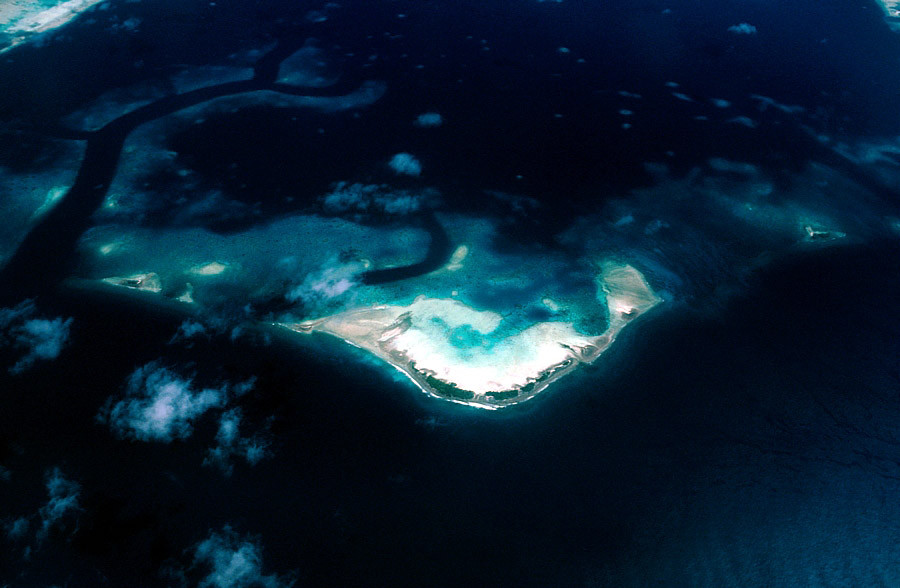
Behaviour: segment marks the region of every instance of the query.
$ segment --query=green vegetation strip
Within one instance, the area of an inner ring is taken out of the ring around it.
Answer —
[[[425,378],[427,383],[437,392],[442,395],[447,397],[468,400],[474,398],[474,393],[470,391],[461,389],[450,383],[445,382],[427,374]]]

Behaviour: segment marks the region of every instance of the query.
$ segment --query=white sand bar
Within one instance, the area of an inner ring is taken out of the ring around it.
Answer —
[[[554,321],[540,322],[508,335],[497,336],[496,332],[501,328],[502,316],[493,312],[476,310],[457,300],[420,296],[409,305],[380,305],[355,309],[315,320],[281,325],[301,333],[321,332],[333,335],[370,352],[399,369],[428,394],[468,405],[493,409],[518,403],[531,398],[581,363],[591,363],[612,344],[618,334],[630,321],[652,308],[660,302],[638,270],[631,266],[614,262],[604,262],[597,282],[604,295],[609,309],[609,326],[605,332],[597,336],[578,334],[572,323]]]
[[[102,281],[109,284],[128,288],[136,290],[158,293],[162,292],[162,284],[159,275],[153,272],[141,273],[128,276],[123,276],[104,278]]]

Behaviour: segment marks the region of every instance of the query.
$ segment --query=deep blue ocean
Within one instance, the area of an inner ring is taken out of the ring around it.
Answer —
[[[264,327],[234,340],[225,332],[184,345],[171,342],[185,316],[166,304],[64,281],[77,267],[75,244],[96,204],[68,207],[71,231],[59,220],[18,254],[0,287],[2,308],[32,297],[46,316],[74,317],[69,343],[59,357],[20,374],[8,373],[20,350],[0,345],[0,532],[0,586],[204,586],[192,547],[225,525],[261,546],[262,570],[302,586],[900,586],[900,241],[882,235],[817,249],[788,249],[723,286],[729,296],[701,281],[672,295],[667,307],[626,330],[608,353],[527,403],[492,413],[429,398],[386,366],[324,335],[298,340]],[[646,162],[664,159],[677,178],[714,157],[752,163],[786,185],[810,160],[833,166],[878,194],[880,209],[900,216],[900,188],[840,159],[802,127],[843,140],[900,135],[900,34],[889,31],[875,2],[864,0],[772,2],[514,0],[342,1],[338,8],[304,1],[110,1],[41,43],[0,55],[0,164],[24,174],[52,167],[56,121],[112,89],[164,77],[184,65],[220,64],[239,51],[271,45],[286,53],[314,37],[343,85],[381,79],[388,91],[361,116],[254,108],[199,123],[169,141],[180,162],[236,200],[257,203],[254,215],[202,220],[225,235],[309,206],[339,178],[386,181],[370,154],[411,150],[429,167],[428,183],[442,191],[444,211],[503,216],[483,189],[522,194],[545,205],[541,217],[503,223],[498,248],[554,247],[555,236],[612,195],[652,185]],[[253,466],[237,461],[230,477],[202,464],[218,423],[199,418],[190,437],[163,444],[116,438],[96,415],[138,367],[161,358],[205,383],[257,379],[240,404],[246,425],[267,432],[270,456]],[[80,486],[79,511],[30,545],[10,538],[11,522],[47,504],[46,473],[56,466]],[[761,114],[753,93],[805,108],[810,117],[801,121],[773,108]],[[437,110],[447,123],[428,135],[408,124],[416,114]],[[723,123],[736,111],[754,113],[768,121],[751,132]],[[163,206],[142,219],[146,226],[166,226],[172,219]],[[758,33],[738,36],[727,30],[739,22],[753,23]],[[708,97],[730,101],[729,114],[708,106]],[[665,82],[696,99],[680,105]],[[129,18],[140,19],[135,31],[110,29]],[[147,177],[148,184],[166,190],[167,177]],[[620,92],[642,95],[636,108]],[[222,582],[212,586],[280,585]]]

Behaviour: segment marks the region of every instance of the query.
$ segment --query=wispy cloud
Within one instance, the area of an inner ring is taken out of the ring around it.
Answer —
[[[267,574],[263,572],[262,548],[258,540],[251,537],[238,535],[231,527],[226,525],[221,531],[212,531],[209,537],[197,544],[194,551],[194,566],[204,571],[205,575],[197,585],[201,588],[283,588],[294,585],[294,580],[289,577],[280,577],[276,574]]]
[[[97,213],[108,223],[126,223],[188,227],[204,227],[239,224],[249,222],[259,217],[261,210],[259,204],[248,204],[229,197],[217,190],[201,191],[197,188],[195,179],[189,175],[178,179],[180,189],[156,190],[137,189],[117,195],[114,206],[106,206]],[[167,169],[171,163],[165,155],[150,153],[146,165],[149,170],[160,171]],[[189,199],[182,198],[183,190],[190,190],[196,195]]]
[[[73,319],[60,317],[48,318],[37,316],[37,309],[33,300],[26,300],[12,308],[0,308],[0,345],[21,349],[26,352],[9,370],[13,375],[24,372],[40,360],[51,360],[57,358],[68,341]]]
[[[307,274],[302,283],[291,288],[285,296],[291,302],[301,301],[307,304],[329,301],[342,295],[348,291],[358,283],[358,276],[367,268],[362,262],[357,260],[345,262],[341,262],[336,257],[327,262],[317,271]]]
[[[79,484],[65,477],[59,468],[53,468],[46,473],[46,486],[49,497],[49,501],[40,509],[38,514],[41,522],[37,535],[39,541],[45,539],[51,529],[56,527],[64,520],[81,510],[79,499],[81,489]]]
[[[224,406],[228,397],[228,386],[198,389],[190,378],[184,378],[155,361],[136,369],[128,379],[124,398],[113,404],[111,399],[99,415],[100,422],[106,422],[119,436],[145,441],[169,442],[178,438],[186,438],[192,433],[194,421],[210,409]]]
[[[394,155],[388,164],[394,172],[399,175],[418,176],[422,173],[422,166],[418,159],[409,153],[403,152]]]
[[[757,94],[751,94],[750,98],[758,102],[758,107],[761,112],[765,112],[770,107],[777,109],[788,114],[800,114],[805,112],[806,108],[799,105],[792,105],[780,103],[769,97]]]
[[[439,198],[435,190],[427,190],[416,193],[404,190],[396,190],[387,185],[340,182],[335,184],[331,192],[322,198],[322,205],[325,212],[330,214],[343,215],[347,213],[355,213],[357,219],[362,220],[369,216],[400,216],[414,213],[422,209],[424,205],[433,204]]]
[[[168,344],[173,344],[183,342],[187,342],[189,347],[193,339],[200,337],[209,335],[207,328],[203,323],[190,319],[186,319],[181,323],[176,332],[170,340]]]
[[[233,458],[243,458],[249,465],[254,465],[270,455],[268,450],[269,442],[257,434],[251,437],[241,437],[240,428],[243,415],[240,409],[234,408],[225,412],[221,415],[216,440],[217,445],[209,450],[208,455],[202,464],[216,466],[228,477],[233,471]]]
[[[728,27],[728,31],[740,35],[752,35],[758,32],[755,26],[745,22]]]
[[[28,517],[19,517],[4,524],[4,528],[7,534],[8,539],[15,542],[26,540],[30,527],[30,523]]]
[[[419,127],[424,128],[440,127],[443,123],[443,119],[440,113],[434,112],[427,112],[419,115],[417,117],[414,124]]]
[[[540,203],[537,199],[525,196],[519,195],[493,190],[485,190],[485,193],[502,202],[508,205],[513,213],[522,215],[536,210],[540,208]]]
[[[33,515],[19,517],[5,522],[3,527],[9,540],[18,543],[27,543],[25,554],[32,552],[32,544],[36,549],[54,531],[64,529],[69,525],[77,524],[77,516],[82,510],[79,500],[81,491],[80,484],[66,477],[58,467],[48,469],[45,475],[45,485],[48,497],[48,501]]]
[[[757,127],[758,123],[754,120],[746,116],[737,116],[726,121],[727,123],[734,124],[747,127],[753,129]]]
[[[35,310],[34,300],[29,299],[22,302],[16,306],[11,308],[0,308],[0,329],[8,329],[16,323],[22,321],[26,318],[34,314]]]
[[[228,405],[252,390],[255,385],[255,377],[239,383],[224,383],[216,387],[201,388],[195,384],[192,377],[185,377],[155,361],[138,368],[128,377],[122,399],[110,398],[97,416],[100,422],[109,425],[115,434],[122,438],[166,443],[191,436],[196,422],[209,412],[221,411],[215,445],[209,451],[202,465],[215,465],[226,475],[233,473],[233,460],[239,458],[253,465],[269,455],[269,442],[259,433],[243,436],[239,433],[244,413],[237,406],[228,409]]]

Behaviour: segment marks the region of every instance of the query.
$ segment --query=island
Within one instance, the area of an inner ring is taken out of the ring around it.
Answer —
[[[0,5],[0,54],[10,50],[19,45],[28,41],[38,35],[65,25],[78,15],[105,0],[69,0],[62,2],[55,0],[4,0]]]
[[[296,323],[277,323],[282,327],[301,333],[326,333],[371,353],[397,369],[428,395],[479,408],[497,409],[529,400],[580,365],[591,363],[609,348],[626,325],[661,302],[638,270],[630,265],[613,261],[603,261],[597,279],[598,299],[604,299],[608,309],[608,326],[604,333],[592,336],[579,333],[572,322],[552,321],[538,322],[518,331],[506,331],[500,313],[475,309],[458,300],[420,295],[409,305],[385,304],[353,309],[332,315]]]
[[[136,290],[158,293],[162,293],[162,284],[159,275],[153,272],[142,273],[126,276],[121,276],[105,278],[101,281],[108,284],[125,287]]]

